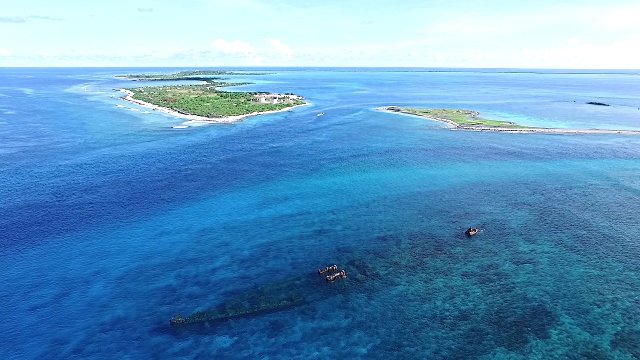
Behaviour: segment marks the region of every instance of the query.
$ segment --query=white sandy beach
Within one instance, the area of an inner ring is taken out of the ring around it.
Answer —
[[[610,134],[633,135],[640,135],[640,131],[636,130],[624,130],[602,129],[574,129],[552,128],[535,128],[537,127],[523,128],[496,127],[474,126],[462,126],[450,120],[442,118],[422,116],[401,111],[396,111],[388,110],[388,106],[375,108],[376,111],[415,117],[431,120],[447,124],[451,130],[473,131],[492,132],[519,133],[559,134],[561,135],[582,134]]]
[[[246,118],[259,115],[275,113],[288,111],[301,106],[309,105],[310,103],[306,102],[302,104],[289,107],[278,110],[251,113],[243,115],[222,117],[218,118],[207,117],[182,113],[171,109],[159,106],[139,100],[133,98],[133,92],[127,89],[120,89],[120,91],[126,94],[122,98],[122,99],[153,110],[162,112],[179,118],[183,118],[189,120],[187,123],[194,122],[221,123],[232,123],[240,121]]]

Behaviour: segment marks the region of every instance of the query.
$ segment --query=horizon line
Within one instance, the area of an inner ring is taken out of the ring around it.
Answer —
[[[75,68],[100,69],[106,69],[111,68],[115,69],[124,68],[164,69],[170,68],[174,69],[187,68],[191,69],[198,68],[233,68],[237,69],[246,68],[258,69],[256,68],[273,69],[306,69],[310,68],[319,69],[440,69],[445,70],[449,69],[478,70],[557,70],[580,71],[640,71],[640,68],[566,68],[560,67],[556,68],[550,67],[542,67],[538,68],[534,67],[466,67],[454,66],[450,67],[440,66],[306,66],[300,65],[290,66],[274,65],[276,66],[263,65],[239,66],[235,65],[201,66],[156,66],[141,66],[137,65],[135,66],[0,66],[0,69],[29,69],[66,68],[71,69]]]

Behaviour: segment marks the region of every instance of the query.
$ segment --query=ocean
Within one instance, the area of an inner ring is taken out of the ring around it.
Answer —
[[[430,120],[375,111],[377,107],[392,105],[476,110],[486,117],[527,125],[568,128],[640,129],[640,71],[593,71],[481,69],[345,69],[293,68],[259,69],[269,75],[236,75],[230,80],[254,82],[229,91],[291,92],[304,96],[311,104],[288,112],[253,117],[239,123],[173,129],[185,121],[123,102],[116,88],[158,84],[117,80],[114,75],[145,72],[169,72],[186,69],[65,68],[1,68],[0,75],[0,358],[7,359],[513,359],[640,359],[640,136],[519,134],[454,131]],[[177,329],[169,325],[170,318],[220,306],[242,297],[245,308],[292,290],[304,299],[293,306]],[[347,270],[348,278],[327,285],[316,270],[334,264]],[[466,238],[463,233],[471,225],[482,229],[476,237]],[[607,103],[609,107],[588,105],[589,100]]]

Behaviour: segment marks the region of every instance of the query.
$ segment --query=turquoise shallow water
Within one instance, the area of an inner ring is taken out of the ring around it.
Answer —
[[[180,120],[131,110],[112,89],[128,84],[111,77],[137,69],[2,69],[0,91],[0,233],[1,358],[269,358],[546,359],[551,358],[640,359],[640,251],[638,214],[640,210],[640,137],[601,135],[567,136],[454,132],[426,120],[372,111],[376,107],[391,104],[466,108],[535,125],[589,128],[640,128],[640,78],[633,74],[603,74],[387,71],[301,70],[279,69],[244,89],[301,93],[313,104],[291,112],[252,118],[240,124],[173,130]],[[279,284],[291,284],[304,294],[306,302],[280,311],[222,321],[182,331],[170,329],[168,318],[212,307],[236,296]],[[336,262],[351,273],[347,280],[324,287],[313,270]],[[474,239],[464,238],[462,231],[473,224],[483,229]],[[584,105],[593,99],[613,104],[608,108]]]

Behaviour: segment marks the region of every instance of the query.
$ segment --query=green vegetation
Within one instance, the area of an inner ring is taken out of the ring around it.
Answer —
[[[196,85],[185,85],[145,87],[129,89],[133,94],[133,99],[170,109],[183,114],[215,118],[243,115],[259,112],[276,111],[305,103],[301,97],[291,94],[274,94],[250,92],[226,92],[218,90],[219,87],[245,85],[250,83],[228,82],[222,82],[219,75],[263,75],[266,73],[233,72],[229,71],[199,71],[183,71],[171,74],[132,74],[119,77],[127,79],[141,81],[170,81],[189,80],[202,81],[206,84]]]
[[[183,71],[171,74],[133,74],[117,76],[118,78],[122,78],[139,81],[166,81],[189,80],[210,81],[223,79],[218,76],[243,75],[265,75],[268,73],[231,72],[233,71],[208,71],[198,70],[196,71]]]
[[[220,91],[216,89],[219,83],[216,84],[150,87],[128,89],[133,92],[133,98],[142,101],[177,111],[184,114],[215,118],[250,114],[256,112],[261,112],[278,110],[306,103],[299,96],[288,94],[284,95],[250,92],[230,92]]]
[[[519,128],[526,129],[528,127],[515,124],[511,122],[486,119],[480,117],[478,112],[468,110],[448,109],[430,109],[408,108],[404,108],[392,106],[387,108],[389,111],[405,113],[433,119],[450,123],[453,125],[465,128],[481,127],[500,128]]]

